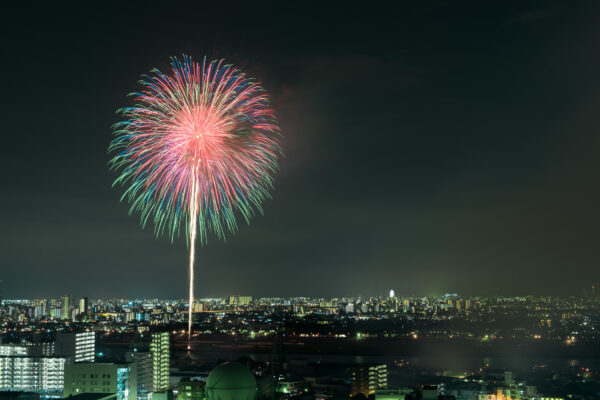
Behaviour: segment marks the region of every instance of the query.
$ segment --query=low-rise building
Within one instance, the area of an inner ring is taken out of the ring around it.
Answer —
[[[116,400],[137,400],[137,382],[136,369],[134,364],[126,363],[121,364],[113,363],[75,363],[66,365],[64,373],[64,397],[86,393],[99,393],[116,394]]]

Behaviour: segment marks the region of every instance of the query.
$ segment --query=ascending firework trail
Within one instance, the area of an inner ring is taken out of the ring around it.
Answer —
[[[247,224],[256,211],[262,212],[260,203],[268,197],[273,185],[273,175],[278,167],[277,158],[281,152],[279,143],[280,133],[266,94],[261,85],[231,66],[219,61],[197,63],[184,55],[182,61],[172,57],[170,73],[164,74],[155,69],[140,82],[143,88],[139,93],[133,93],[133,106],[118,110],[125,120],[114,125],[115,137],[108,149],[115,156],[110,162],[111,169],[119,171],[120,175],[114,183],[126,187],[122,199],[127,199],[131,206],[130,212],[140,211],[142,227],[151,219],[157,236],[166,231],[172,240],[184,227],[189,246],[189,288],[188,345],[191,335],[192,326],[195,241],[197,234],[204,245],[209,232],[223,239],[227,231],[233,232],[237,229],[236,214],[241,215]]]

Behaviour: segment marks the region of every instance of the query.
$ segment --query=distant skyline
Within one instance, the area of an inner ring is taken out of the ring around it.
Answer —
[[[106,151],[119,108],[130,104],[126,94],[138,89],[137,80],[152,68],[168,69],[169,56],[222,57],[256,77],[270,93],[283,135],[283,156],[272,199],[264,203],[264,212],[224,243],[213,236],[197,255],[196,297],[223,296],[233,293],[267,296],[341,296],[350,292],[385,296],[393,288],[397,295],[456,292],[468,294],[538,294],[577,295],[599,279],[600,162],[596,152],[600,143],[600,25],[600,3],[592,1],[505,2],[439,1],[400,4],[394,9],[370,5],[315,9],[305,5],[241,8],[201,4],[166,10],[123,5],[118,7],[84,5],[62,9],[54,4],[19,9],[17,5],[7,6],[2,31],[4,39],[1,161],[3,174],[0,201],[0,297],[5,298],[58,297],[65,293],[93,298],[185,298],[188,256],[184,239],[155,238],[151,227],[141,230],[138,216],[128,217],[128,204],[118,202],[122,191],[110,188],[117,174],[108,172]]]
[[[531,293],[513,294],[509,295],[505,294],[475,294],[455,292],[451,291],[443,293],[434,293],[426,294],[412,293],[396,294],[393,298],[435,298],[453,296],[461,298],[472,298],[476,297],[485,298],[496,298],[555,297],[566,298],[570,297],[579,298],[596,298],[597,296],[591,294],[590,287],[582,288],[578,293],[558,295],[550,293],[545,293],[535,294]],[[279,298],[284,300],[298,298],[321,299],[335,299],[348,298],[357,299],[380,298],[390,298],[389,293],[387,295],[362,293],[363,294],[348,294],[335,296],[321,295],[313,295],[311,296],[298,294],[296,295],[253,295],[246,293],[237,293],[220,295],[195,297],[195,301],[201,302],[213,299],[222,299],[226,300],[235,296],[249,296],[255,299]],[[0,300],[12,301],[48,299],[59,299],[65,295],[75,299],[86,298],[90,301],[103,300],[144,301],[156,300],[161,301],[176,301],[189,302],[185,296],[177,297],[168,297],[144,296],[140,297],[120,296],[103,296],[91,297],[87,295],[74,295],[71,293],[67,292],[57,296],[44,296],[22,297],[7,298],[0,296]]]

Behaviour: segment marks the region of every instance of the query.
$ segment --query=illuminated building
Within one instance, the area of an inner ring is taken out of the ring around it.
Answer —
[[[132,363],[132,368],[136,368],[137,384],[137,394],[138,400],[145,400],[151,398],[151,394],[153,391],[153,369],[152,354],[149,352],[139,352],[136,347],[134,350],[127,353],[127,361]]]
[[[229,305],[247,306],[252,302],[252,296],[239,296],[235,295],[237,296],[230,296],[229,301]]]
[[[522,387],[496,387],[496,394],[479,394],[479,400],[521,400],[529,398],[535,398],[537,399],[541,397],[535,395],[535,388],[529,387],[524,388]],[[505,373],[505,379],[512,380],[512,373],[507,377]],[[555,398],[552,400],[559,400],[559,398]]]
[[[139,381],[138,385],[140,398],[151,392],[161,392],[169,389],[170,365],[170,341],[168,331],[148,334],[142,333],[137,336],[131,343],[127,357],[128,361],[135,363],[138,374]]]
[[[33,314],[34,318],[39,318],[43,316],[47,315],[47,301],[45,300],[35,300],[33,306],[34,304],[34,310]]]
[[[64,319],[70,319],[71,313],[72,304],[72,300],[71,296],[67,295],[65,295],[61,297],[62,302],[61,307],[61,318]]]
[[[145,321],[149,319],[149,313],[139,312],[135,314],[135,319],[138,321]]]
[[[151,336],[150,352],[152,356],[153,372],[153,391],[163,391],[169,389],[169,380],[170,374],[169,370],[170,358],[170,347],[169,332],[161,332],[159,333],[152,333]]]
[[[55,319],[60,319],[61,317],[61,309],[59,308],[51,308],[49,312],[50,317],[51,317]]]
[[[377,389],[383,389],[387,388],[387,364],[379,364],[375,365],[354,367],[351,370],[351,397],[361,393],[366,397],[375,394]]]
[[[0,390],[34,392],[48,398],[61,398],[63,390],[64,372],[67,359],[62,357],[39,357],[17,356],[4,356],[0,358]]]
[[[29,347],[27,346],[11,344],[0,344],[0,356],[21,356],[28,355],[29,353]]]
[[[98,363],[78,363],[74,364],[66,364],[64,371],[64,397],[85,393],[115,393],[117,400],[137,400],[137,380],[135,368],[130,364]]]
[[[87,315],[88,311],[88,299],[87,297],[83,297],[79,302],[79,310],[81,314]]]
[[[330,308],[334,307],[332,301],[319,301],[319,307],[324,308]]]
[[[179,382],[178,389],[177,400],[204,400],[205,398],[206,387],[205,383],[201,381],[185,379]]]
[[[73,357],[75,362],[94,362],[95,358],[95,332],[86,332],[70,333],[62,332],[57,334],[56,338],[55,347],[56,355],[58,356]]]

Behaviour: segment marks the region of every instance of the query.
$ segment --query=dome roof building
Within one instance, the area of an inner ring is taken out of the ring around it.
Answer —
[[[214,369],[209,375],[207,380],[206,389],[207,400],[255,400],[257,393],[257,385],[256,380],[252,372],[247,368],[240,364],[227,362]]]

